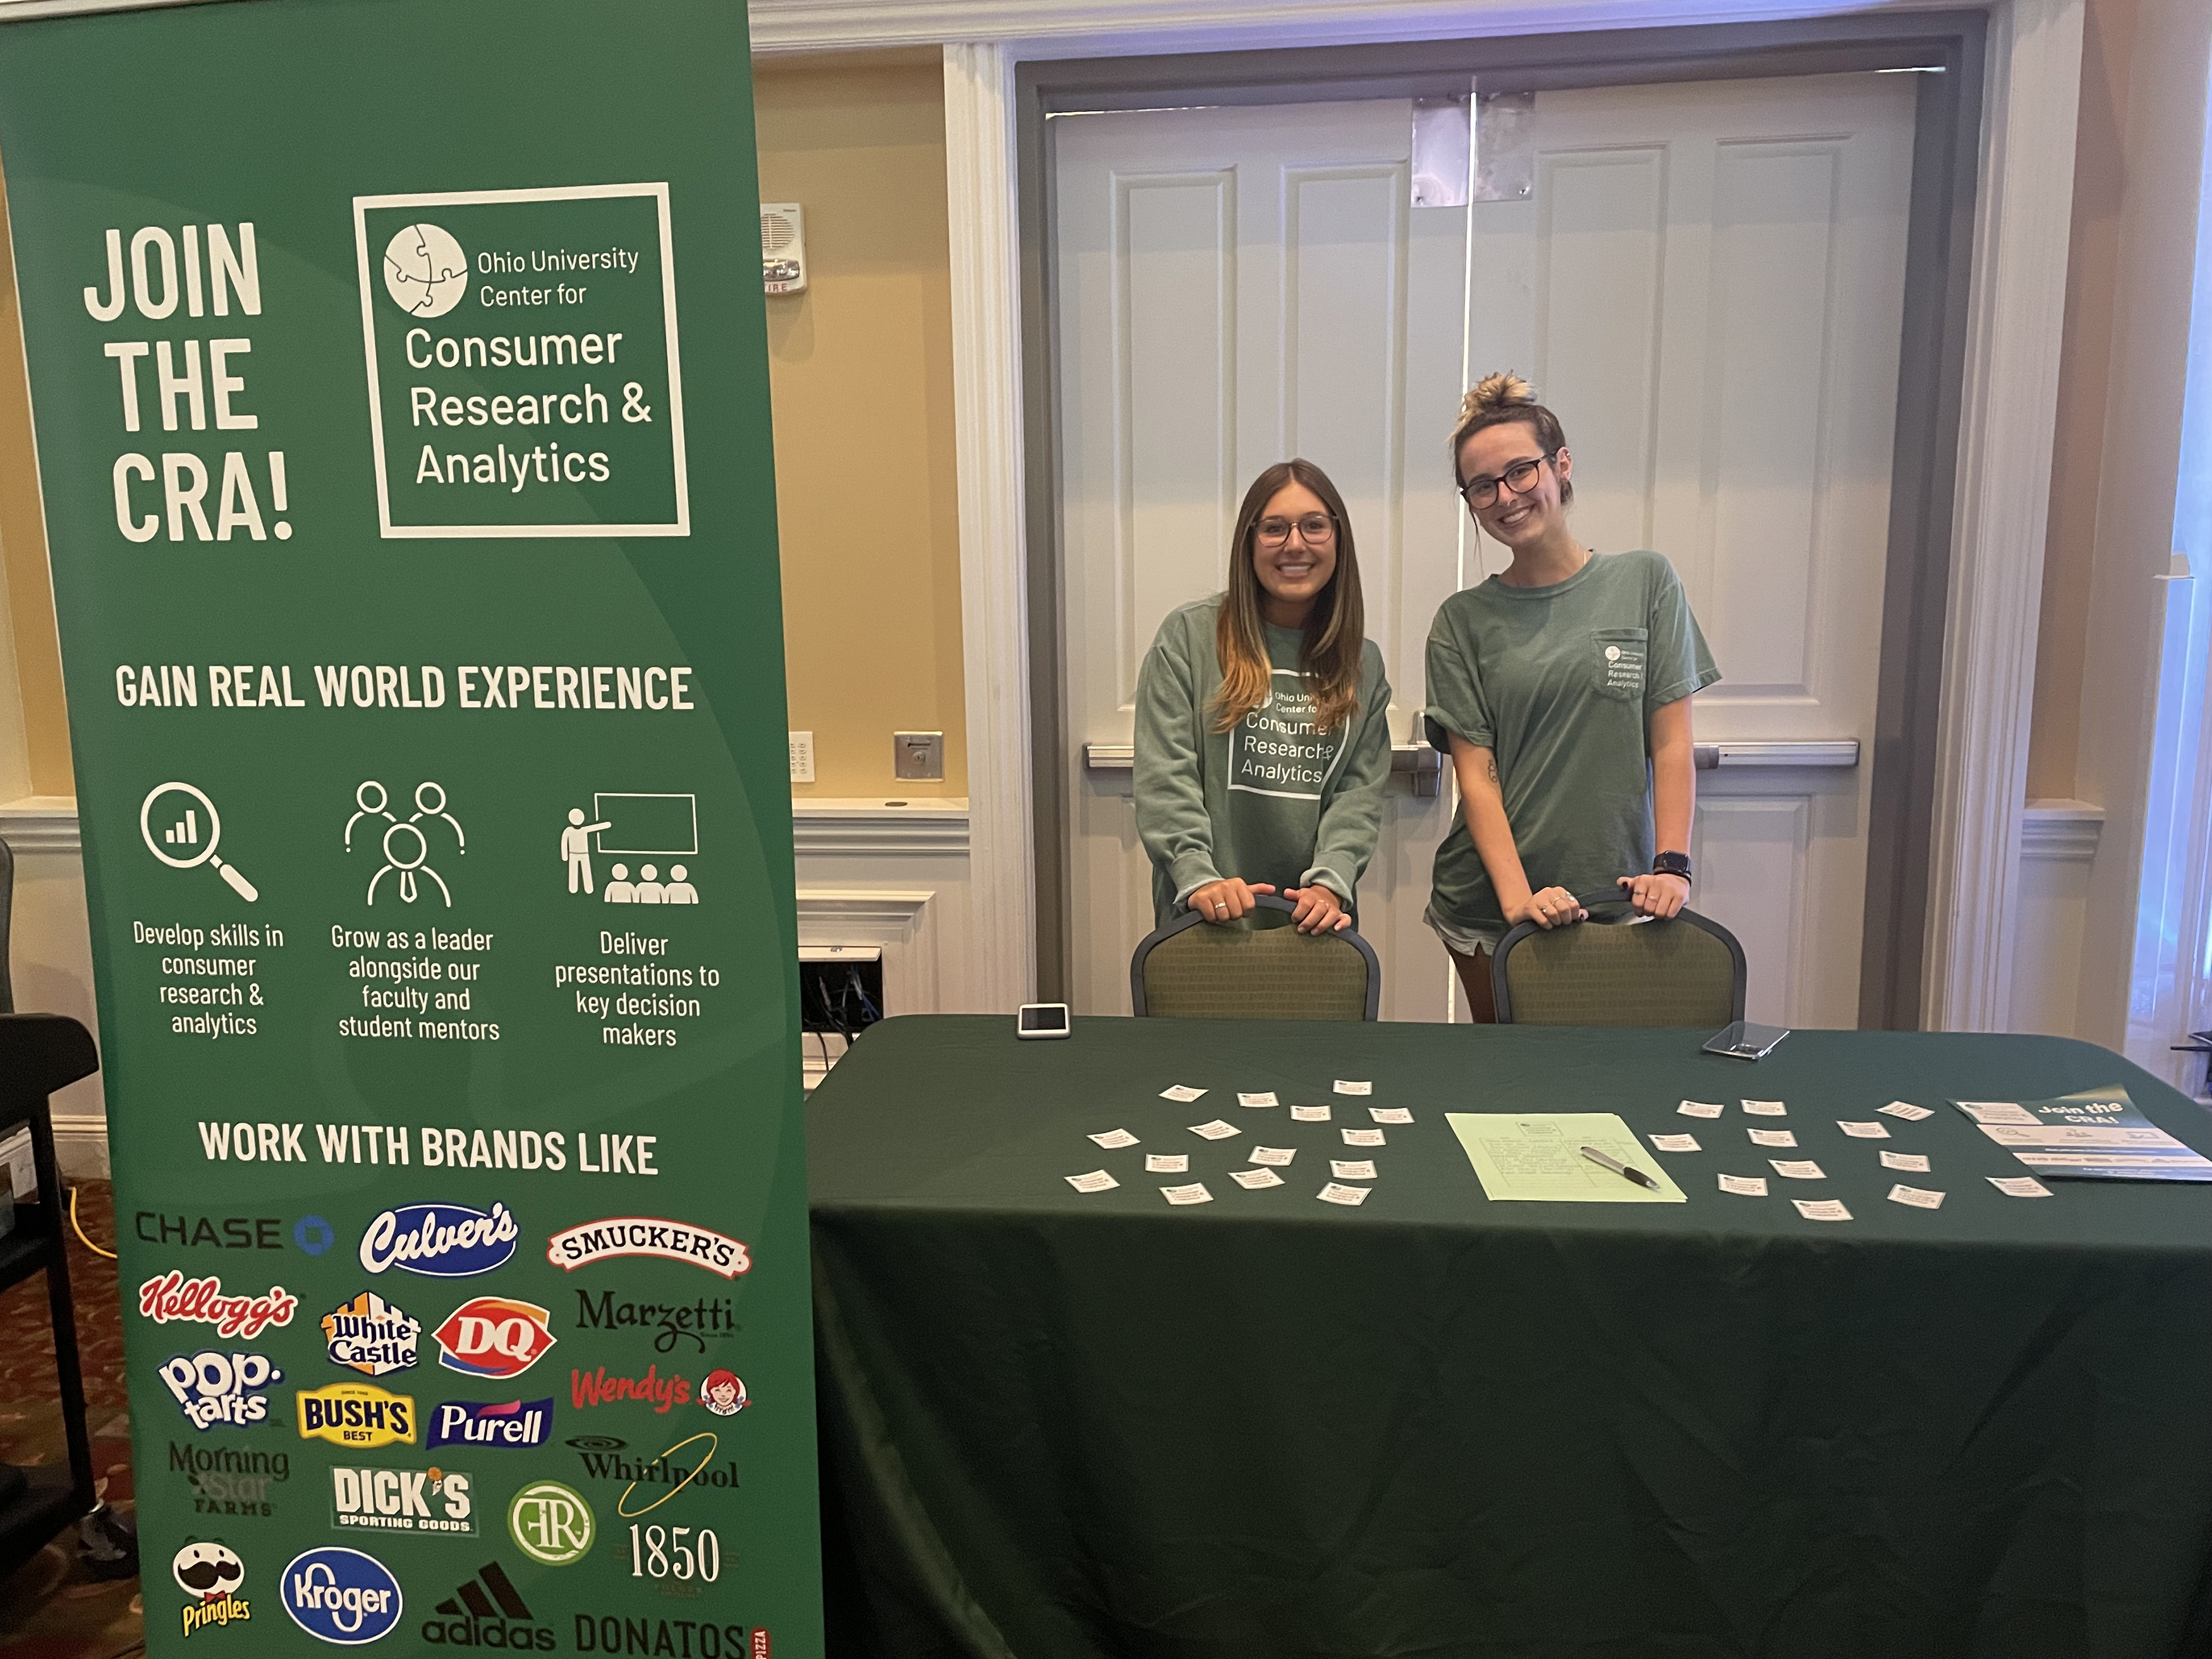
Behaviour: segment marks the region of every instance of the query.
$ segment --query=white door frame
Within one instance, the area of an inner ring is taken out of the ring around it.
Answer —
[[[944,50],[968,729],[979,1007],[1008,1009],[1035,984],[1034,896],[1013,68],[1024,59],[1773,21],[1827,13],[1801,0],[750,0],[754,48],[762,52],[931,45]],[[2066,281],[2085,0],[1997,0],[1990,8],[1947,623],[1923,1021],[1929,1029],[2002,1030],[2009,1021],[2009,972]]]

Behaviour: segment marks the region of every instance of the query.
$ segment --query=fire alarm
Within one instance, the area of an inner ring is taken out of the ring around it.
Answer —
[[[802,208],[796,203],[762,204],[761,223],[764,292],[771,295],[801,292],[807,287]]]

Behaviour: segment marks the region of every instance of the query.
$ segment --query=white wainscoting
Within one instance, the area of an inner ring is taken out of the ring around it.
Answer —
[[[2091,868],[2104,823],[2104,809],[2088,803],[2069,799],[2030,799],[2023,813],[2015,915],[2012,922],[2008,1029],[2018,1031],[2072,1036],[2080,1029],[2080,989]]]

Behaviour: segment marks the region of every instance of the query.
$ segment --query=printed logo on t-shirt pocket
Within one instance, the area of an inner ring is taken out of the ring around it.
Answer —
[[[1621,701],[1641,701],[1644,690],[1648,633],[1644,628],[1594,629],[1595,688],[1600,694]]]

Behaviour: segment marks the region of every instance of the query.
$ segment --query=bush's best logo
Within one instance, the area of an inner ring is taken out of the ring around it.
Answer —
[[[359,1248],[360,1264],[371,1273],[380,1273],[395,1266],[411,1273],[439,1278],[468,1277],[489,1272],[504,1264],[514,1255],[519,1234],[515,1220],[503,1204],[495,1203],[489,1212],[454,1205],[427,1204],[404,1206],[379,1213],[365,1231]]]
[[[441,227],[426,222],[404,226],[387,242],[383,258],[383,272],[387,292],[402,310],[422,318],[441,317],[458,306],[465,295],[469,281],[468,257],[457,239]]]
[[[185,1476],[194,1492],[195,1511],[200,1514],[267,1516],[273,1514],[268,1487],[289,1480],[289,1456],[286,1453],[181,1444],[168,1443],[169,1470]]]
[[[543,1565],[562,1566],[580,1560],[590,1550],[595,1539],[596,1523],[588,1503],[577,1492],[556,1481],[540,1480],[524,1485],[508,1505],[507,1520],[511,1535],[525,1553]]]
[[[217,1540],[188,1541],[173,1558],[173,1577],[191,1601],[182,1610],[182,1636],[187,1638],[206,1628],[250,1620],[250,1604],[234,1594],[243,1583],[244,1570],[241,1558]]]
[[[268,1413],[264,1389],[283,1379],[283,1372],[261,1353],[204,1351],[194,1354],[174,1356],[161,1364],[158,1375],[187,1419],[203,1432],[217,1426],[247,1426],[264,1421]]]
[[[398,1581],[381,1562],[361,1552],[341,1547],[325,1547],[301,1553],[286,1566],[280,1586],[281,1598],[291,1620],[310,1635],[333,1644],[356,1645],[376,1641],[392,1632],[404,1613],[404,1598]]]
[[[439,1362],[446,1368],[471,1376],[502,1379],[520,1375],[537,1362],[556,1341],[549,1328],[550,1311],[535,1304],[512,1299],[485,1297],[473,1299],[453,1310],[434,1334],[441,1351]]]
[[[669,1220],[644,1218],[616,1218],[585,1224],[556,1233],[549,1240],[548,1260],[568,1271],[617,1256],[647,1255],[690,1263],[731,1279],[749,1271],[750,1263],[746,1244],[711,1231]]]
[[[368,1383],[340,1382],[296,1394],[298,1433],[301,1438],[321,1438],[348,1448],[367,1449],[416,1441],[416,1406],[412,1397],[392,1394]]]
[[[486,1446],[506,1449],[538,1447],[546,1443],[553,1414],[554,1400],[550,1397],[536,1401],[488,1404],[469,1401],[440,1402],[434,1413],[426,1445],[432,1448],[448,1445]]]
[[[503,1649],[509,1650],[551,1652],[556,1644],[552,1628],[534,1622],[532,1612],[497,1561],[488,1562],[473,1578],[460,1585],[453,1595],[436,1605],[434,1619],[426,1620],[422,1628],[422,1639],[432,1645]]]
[[[473,1480],[468,1474],[434,1467],[422,1470],[378,1468],[336,1468],[332,1469],[332,1526],[337,1529],[466,1535],[477,1534],[471,1496]]]
[[[175,1271],[143,1281],[138,1291],[139,1314],[159,1323],[182,1322],[213,1324],[221,1337],[253,1339],[268,1328],[289,1325],[298,1305],[298,1299],[279,1285],[258,1296],[224,1296],[219,1274],[187,1280],[182,1273]]]
[[[331,1362],[374,1376],[412,1367],[417,1360],[421,1322],[372,1291],[365,1290],[321,1319]]]

